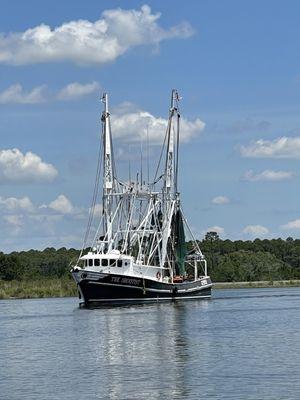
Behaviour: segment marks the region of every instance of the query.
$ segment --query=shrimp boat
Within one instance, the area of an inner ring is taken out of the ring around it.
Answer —
[[[104,107],[102,115],[102,133],[93,201],[90,211],[88,226],[83,247],[76,265],[72,266],[71,272],[78,288],[80,303],[86,306],[113,303],[152,302],[185,299],[210,298],[212,283],[207,273],[207,263],[197,241],[193,235],[182,210],[177,184],[178,178],[178,164],[180,133],[179,97],[176,90],[172,90],[171,102],[165,136],[156,168],[153,181],[146,183],[137,175],[135,182],[130,178],[124,182],[118,179],[114,158],[110,118],[108,107],[108,95],[104,93],[102,100]],[[86,248],[86,241],[90,231],[97,204],[96,200],[101,176],[103,185],[101,218],[90,247]],[[186,235],[191,239],[186,242]]]

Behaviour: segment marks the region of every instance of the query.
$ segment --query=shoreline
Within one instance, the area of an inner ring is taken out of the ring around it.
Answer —
[[[271,288],[278,287],[276,288],[293,287],[300,287],[300,280],[294,279],[289,280],[269,281],[257,281],[235,282],[219,282],[213,283],[213,289],[229,289],[250,288]]]
[[[39,279],[27,281],[28,280],[19,281],[15,280],[9,281],[0,280],[0,300],[15,299],[30,299],[39,298],[70,297],[77,296],[77,289],[75,284],[73,280],[65,278],[62,279],[56,278],[52,279],[44,279],[46,280]]]
[[[77,290],[76,286],[72,280],[67,279],[62,279],[37,280],[29,281],[6,281],[0,280],[0,300],[17,299],[53,298],[73,297],[77,297]],[[225,289],[268,288],[300,287],[300,280],[293,279],[291,280],[269,281],[227,282],[219,282],[213,283],[213,290]]]

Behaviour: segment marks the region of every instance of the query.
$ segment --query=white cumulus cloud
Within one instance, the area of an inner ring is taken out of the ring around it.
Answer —
[[[47,85],[38,86],[26,92],[23,88],[21,84],[17,83],[9,87],[0,93],[0,104],[37,104],[46,102],[52,100],[64,100],[62,101],[78,100],[83,97],[87,96],[100,90],[100,84],[94,80],[93,82],[84,84],[77,82],[73,82],[67,85],[60,90],[56,93],[52,94],[46,93]]]
[[[58,172],[52,164],[45,163],[39,156],[31,152],[23,154],[20,150],[15,148],[16,149],[0,150],[0,183],[11,182],[21,182],[28,183],[49,182],[54,180],[58,174]]]
[[[49,208],[51,209],[62,214],[71,214],[74,210],[74,208],[71,202],[65,195],[61,194],[56,199],[51,202],[50,201]]]
[[[281,226],[282,229],[294,229],[292,230],[296,229],[300,229],[300,219],[296,219],[296,220],[291,221],[286,224]]]
[[[101,217],[103,213],[103,208],[102,204],[98,203],[96,205],[95,203],[94,212],[94,216],[97,217]],[[88,210],[91,211],[91,209]]]
[[[265,235],[270,232],[269,231],[267,228],[261,225],[248,225],[243,229],[243,233],[253,236],[261,236]]]
[[[260,181],[277,181],[286,180],[290,179],[294,177],[294,173],[289,171],[283,171],[265,170],[260,173],[255,174],[253,170],[249,170],[247,171],[246,171],[243,177],[243,179],[251,182]]]
[[[188,23],[182,23],[165,30],[158,23],[160,13],[152,14],[150,6],[144,5],[138,10],[132,9],[128,10],[118,9],[107,10],[102,13],[101,18],[93,22],[82,19],[65,23],[53,29],[45,23],[22,32],[14,32],[0,35],[0,63],[15,65],[22,65],[38,63],[68,61],[83,65],[108,63],[113,61],[133,47],[150,44],[156,45],[165,40],[175,38],[187,38],[193,34],[193,30]]]
[[[11,227],[10,234],[14,235],[18,235],[21,231],[24,226],[24,219],[22,215],[5,215],[3,218],[6,223]]]
[[[83,84],[76,82],[71,83],[61,89],[57,95],[58,100],[76,100],[80,98],[91,94],[101,89],[99,83],[94,81],[94,82],[86,84]]]
[[[7,211],[15,211],[17,210],[22,211],[33,212],[35,208],[30,199],[26,196],[22,198],[17,198],[13,197],[5,198],[0,196],[0,210],[1,208]]]
[[[9,252],[17,249],[58,246],[67,246],[64,240],[60,241],[60,237],[70,235],[82,235],[82,221],[78,225],[78,219],[88,219],[88,209],[83,207],[75,207],[65,195],[61,194],[55,200],[40,205],[34,204],[28,196],[19,198],[11,197],[7,198],[0,196],[0,211],[1,215],[0,222],[0,231],[1,241],[3,249],[7,249],[6,246],[9,245]],[[100,211],[101,206],[97,204],[95,212]],[[78,239],[75,246],[75,242],[71,245],[78,247]],[[94,232],[94,225],[91,230]]]
[[[222,233],[223,235],[225,231],[223,227],[217,226],[213,226],[206,228],[206,230],[202,232],[204,233],[204,234],[208,232],[215,232],[221,235]]]
[[[17,84],[12,85],[0,93],[0,104],[8,104],[12,103],[17,104],[31,104],[42,103],[46,101],[45,92],[46,86],[44,85],[33,88],[31,91],[25,92],[21,84],[17,83]]]
[[[23,217],[19,215],[8,215],[3,218],[9,223],[16,226],[22,226],[23,224]]]
[[[243,157],[260,158],[289,158],[300,159],[300,137],[281,137],[273,140],[265,140],[261,139],[257,141],[251,143],[247,146],[240,146],[240,152]]]
[[[168,120],[160,117],[156,117],[147,111],[137,110],[132,109],[134,106],[127,102],[126,108],[122,108],[111,116],[113,136],[127,142],[140,142],[141,138],[146,141],[148,137],[150,144],[160,144],[164,139],[167,127]],[[181,119],[180,138],[182,142],[186,142],[199,133],[204,129],[205,123],[198,118],[192,121],[186,119],[182,117]]]
[[[224,196],[217,196],[213,198],[212,201],[213,204],[220,205],[228,204],[230,203],[230,199],[228,197]]]

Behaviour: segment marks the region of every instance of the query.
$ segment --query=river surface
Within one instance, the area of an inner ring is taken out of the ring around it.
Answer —
[[[78,308],[78,300],[74,298],[57,299],[7,300],[0,301],[0,400],[38,400],[150,399],[218,399],[259,400],[300,399],[300,288],[268,289],[256,289],[214,290],[213,300],[200,300],[139,306],[115,307],[89,310]]]

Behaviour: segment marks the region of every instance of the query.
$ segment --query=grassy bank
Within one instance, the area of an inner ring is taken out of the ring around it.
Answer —
[[[296,287],[300,286],[300,280],[281,280],[279,281],[262,281],[240,282],[217,282],[213,284],[214,289],[222,289],[243,288],[258,288],[279,287]]]
[[[0,299],[21,298],[35,298],[58,297],[62,297],[77,296],[77,291],[76,286],[73,280],[69,279],[64,279],[54,278],[56,279],[51,279],[28,281],[19,281],[15,280],[9,281],[0,280]]]

